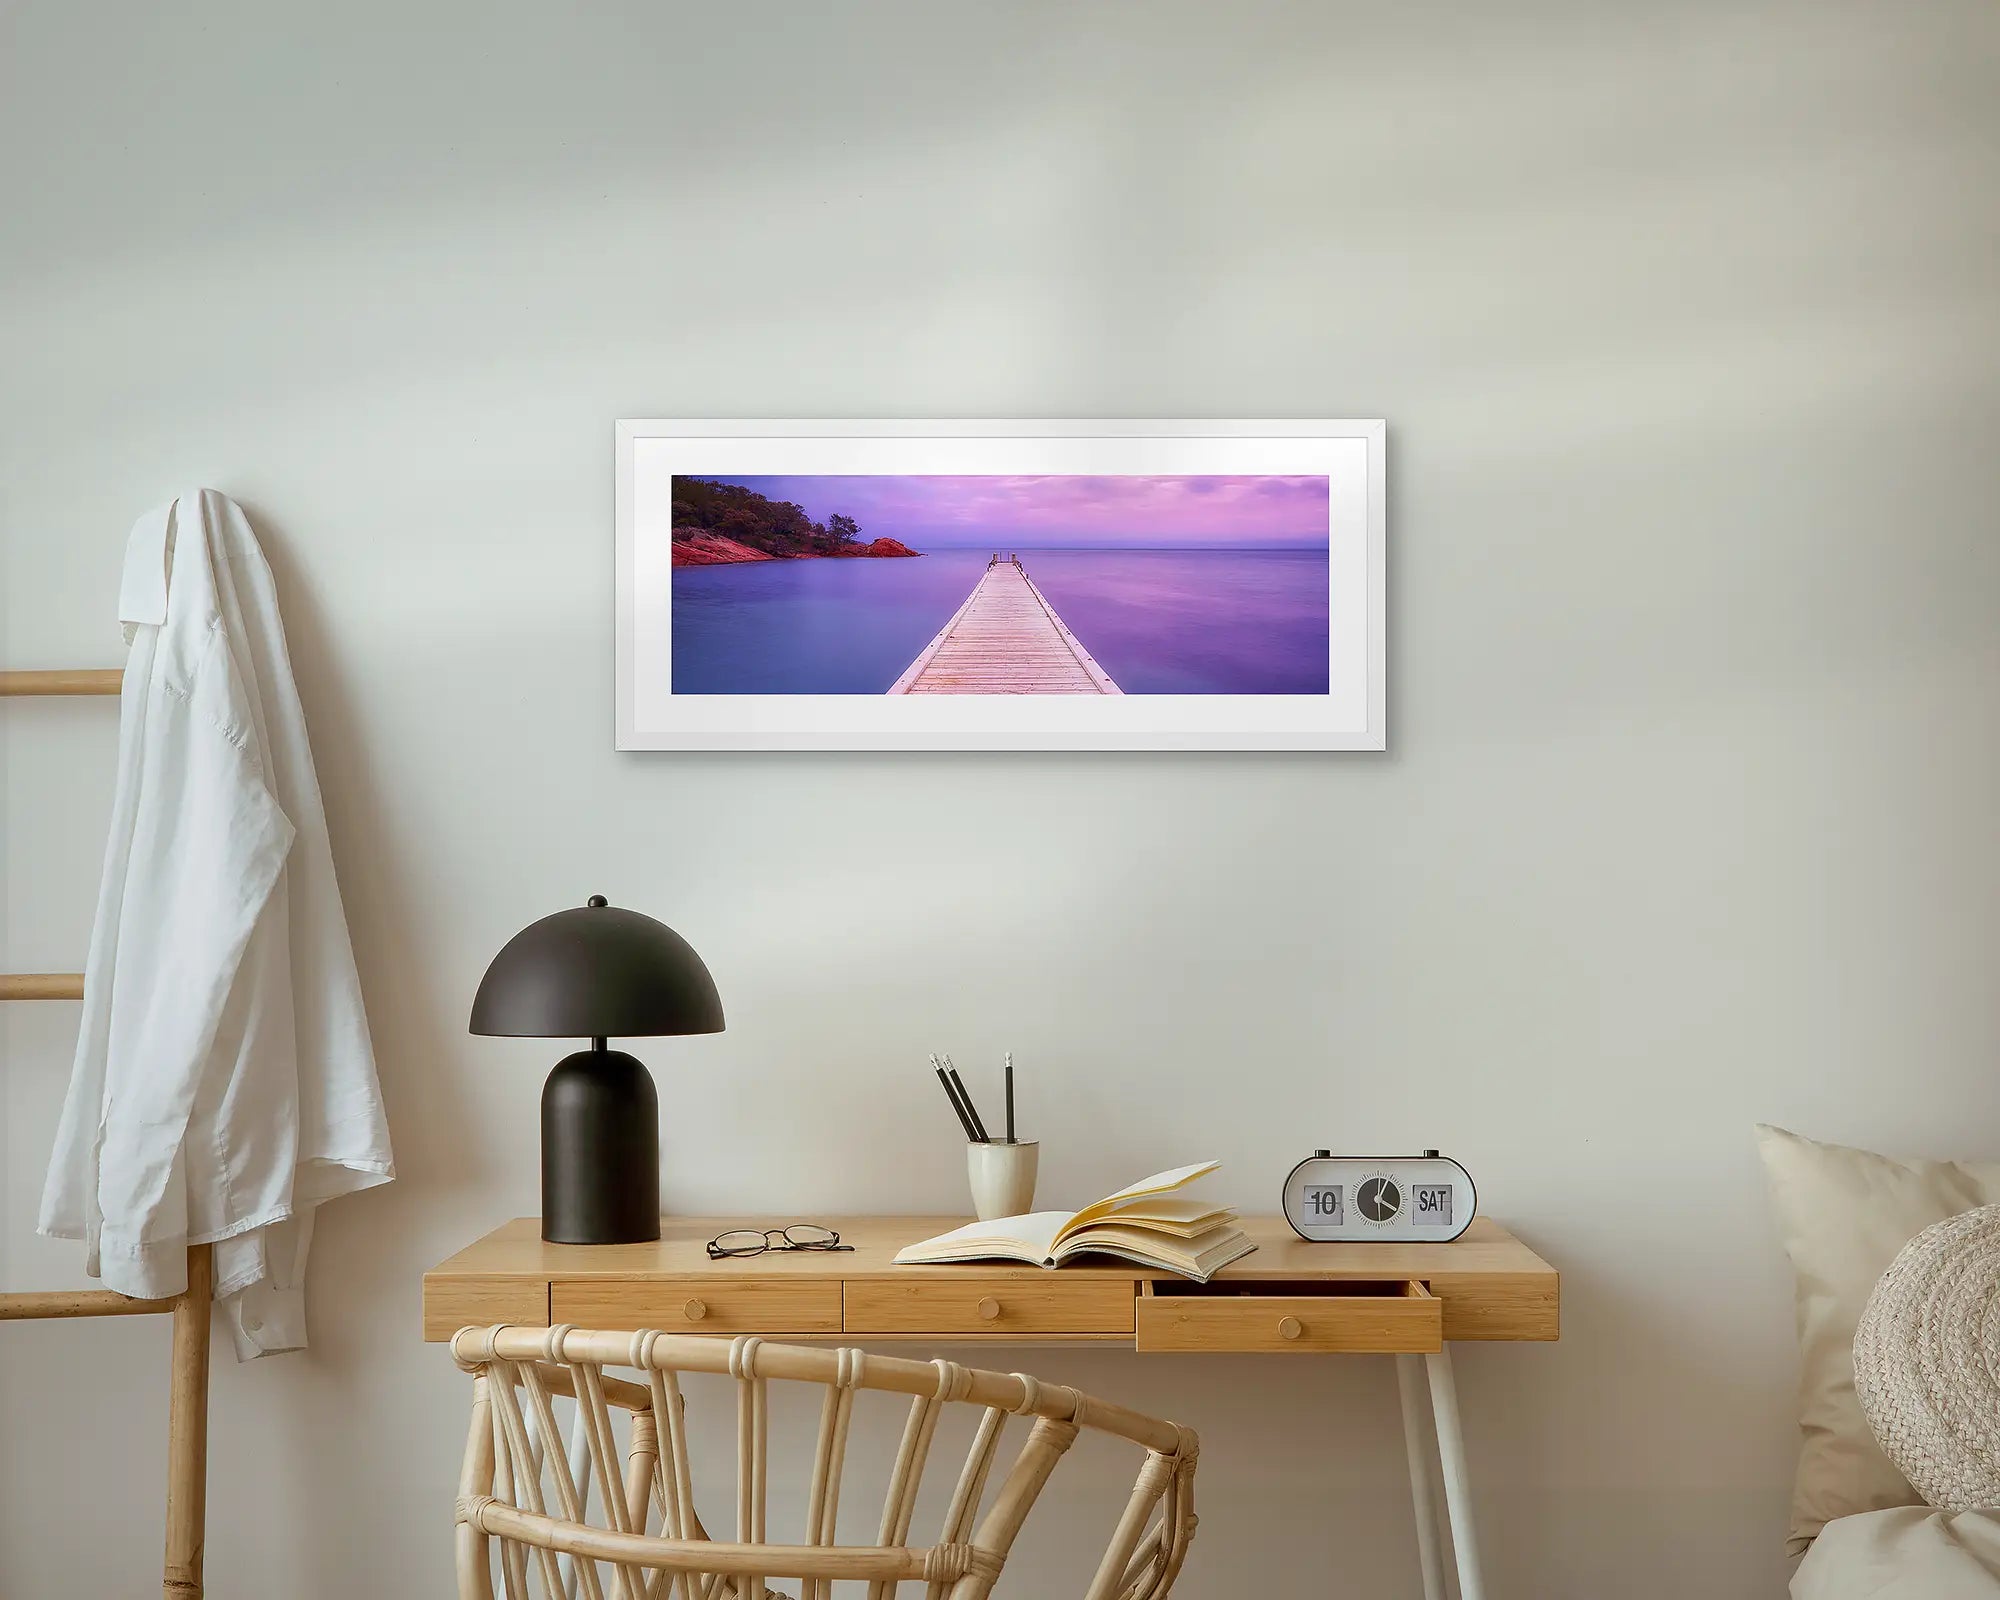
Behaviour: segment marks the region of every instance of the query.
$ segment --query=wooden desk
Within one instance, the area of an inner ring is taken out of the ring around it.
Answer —
[[[703,1246],[725,1229],[769,1227],[770,1217],[666,1218],[657,1243],[590,1247],[544,1243],[534,1217],[510,1221],[424,1274],[423,1337],[441,1342],[462,1326],[506,1323],[757,1335],[800,1342],[1122,1346],[1144,1352],[1396,1355],[1426,1600],[1444,1598],[1443,1559],[1428,1447],[1436,1441],[1462,1600],[1481,1600],[1480,1583],[1449,1341],[1554,1341],[1560,1332],[1557,1271],[1491,1219],[1482,1216],[1453,1244],[1314,1244],[1299,1240],[1280,1217],[1245,1218],[1241,1224],[1259,1247],[1203,1285],[1105,1257],[1051,1271],[1002,1263],[897,1267],[892,1258],[901,1246],[963,1224],[964,1217],[797,1217],[837,1229],[853,1252],[778,1252],[711,1262]]]

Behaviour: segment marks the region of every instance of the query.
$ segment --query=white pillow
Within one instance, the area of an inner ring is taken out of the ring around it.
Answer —
[[[2000,1164],[1895,1159],[1859,1149],[1820,1143],[1762,1124],[1756,1133],[1782,1241],[1794,1269],[1797,1324],[1801,1351],[1800,1420],[1802,1440],[1793,1496],[1788,1550],[1799,1554],[1826,1523],[1843,1515],[1921,1503],[1921,1499],[1876,1445],[1854,1388],[1853,1341],[1862,1312],[1879,1278],[1905,1244],[1927,1226],[1974,1207],[2000,1202]]]

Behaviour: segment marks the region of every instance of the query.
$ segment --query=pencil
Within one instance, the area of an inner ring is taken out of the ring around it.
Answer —
[[[971,1141],[983,1143],[990,1142],[969,1095],[954,1069],[948,1069],[947,1088],[954,1096]]]
[[[1006,1141],[1010,1145],[1016,1142],[1014,1072],[1011,1052],[1007,1052],[1005,1056],[1004,1086],[1005,1104]]]
[[[932,1061],[970,1142],[988,1142],[964,1088],[951,1066],[950,1059],[948,1055],[942,1057],[932,1056]]]
[[[964,1130],[968,1142],[979,1142],[971,1122],[964,1108],[960,1103],[945,1072],[934,1054],[930,1059],[941,1085],[954,1112],[957,1116]]]
[[[963,1107],[969,1116],[974,1139],[978,1142],[990,1143],[990,1137],[978,1110],[959,1074],[948,1055],[944,1058],[952,1085],[956,1090]]]

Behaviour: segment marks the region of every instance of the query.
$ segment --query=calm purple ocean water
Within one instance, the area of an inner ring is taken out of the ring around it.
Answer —
[[[1328,691],[1328,556],[1324,550],[1095,550],[1018,548],[1028,573],[1096,661],[1127,694],[1322,694]],[[673,691],[678,694],[883,694],[963,602],[986,565],[989,550],[944,550],[920,558],[781,561],[676,569],[672,578]]]

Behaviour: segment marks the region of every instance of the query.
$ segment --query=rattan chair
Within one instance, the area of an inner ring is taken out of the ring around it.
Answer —
[[[460,1600],[492,1600],[494,1543],[508,1600],[529,1600],[531,1564],[546,1600],[778,1600],[767,1579],[798,1580],[801,1600],[831,1600],[835,1580],[865,1581],[868,1600],[894,1600],[904,1583],[923,1584],[926,1600],[985,1600],[1044,1486],[1080,1430],[1091,1430],[1144,1447],[1144,1461],[1084,1600],[1161,1600],[1177,1577],[1194,1530],[1193,1482],[1198,1446],[1194,1432],[1032,1377],[834,1349],[676,1335],[501,1326],[460,1330],[450,1346],[459,1365],[474,1376],[472,1416],[455,1513]],[[869,1390],[911,1397],[873,1546],[836,1543],[835,1530],[855,1396]],[[734,1381],[734,1541],[711,1540],[696,1511],[682,1376],[701,1374]],[[772,1383],[819,1386],[819,1420],[812,1460],[798,1463],[806,1491],[803,1543],[776,1543],[766,1537]],[[940,1414],[954,1402],[982,1408],[935,1543],[910,1541],[918,1492]],[[1008,1417],[1029,1418],[1026,1436],[980,1515]],[[575,1464],[564,1448],[553,1402],[572,1397],[583,1444]],[[603,1487],[601,1524],[589,1520],[589,1478]],[[606,1365],[636,1369],[637,1382],[605,1373]]]

